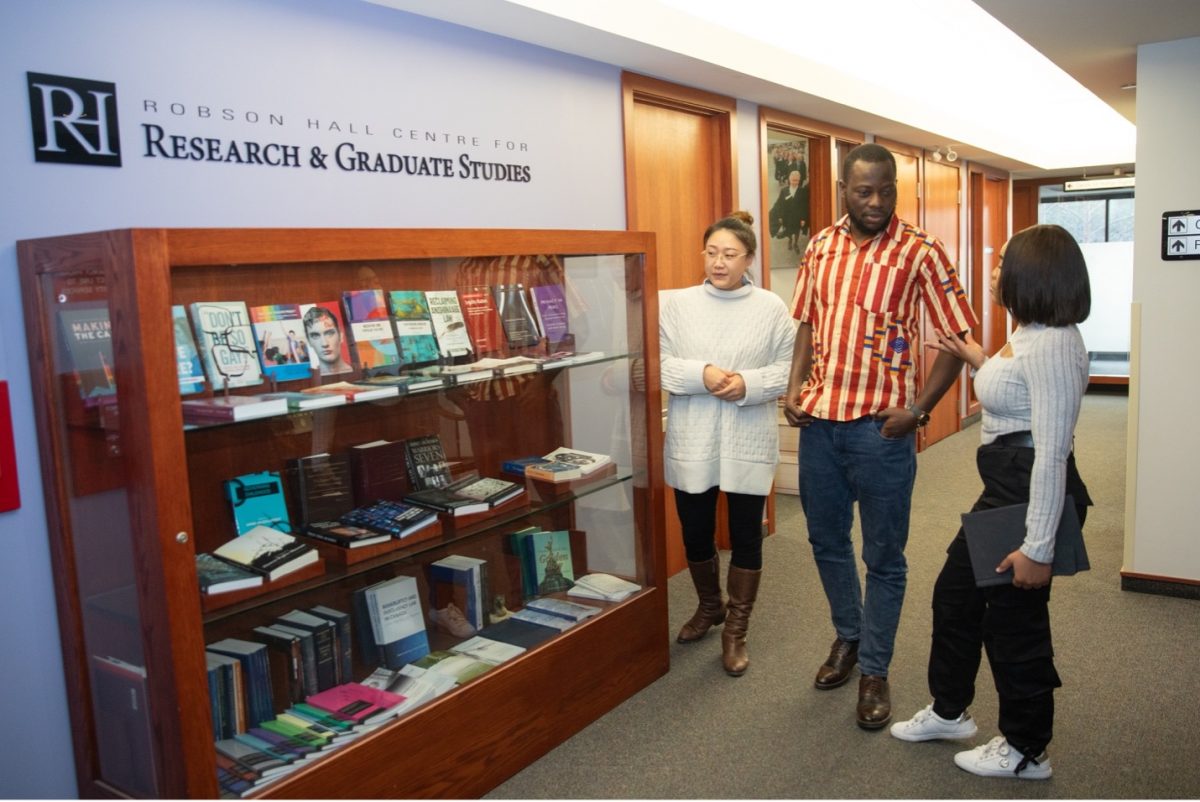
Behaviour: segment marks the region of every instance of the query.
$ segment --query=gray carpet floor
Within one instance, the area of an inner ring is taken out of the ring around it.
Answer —
[[[904,743],[884,731],[866,732],[854,725],[857,681],[830,692],[813,689],[812,679],[834,636],[806,537],[803,515],[796,497],[778,496],[777,533],[764,543],[764,578],[747,641],[753,665],[741,679],[723,673],[717,633],[692,646],[671,645],[671,672],[488,794],[494,798],[1200,798],[1200,738],[1196,734],[1200,601],[1121,591],[1127,398],[1112,391],[1087,395],[1076,436],[1078,465],[1096,503],[1084,528],[1093,570],[1055,582],[1051,606],[1057,666],[1065,686],[1056,693],[1056,731],[1049,751],[1055,774],[1047,782],[978,778],[955,767],[952,754],[965,747],[951,742]],[[920,455],[910,539],[908,592],[891,669],[893,707],[897,720],[908,717],[930,702],[925,682],[932,586],[959,518],[981,491],[973,463],[979,428],[974,426],[927,449]],[[997,700],[985,657],[972,710],[981,730],[971,746],[996,735]],[[672,631],[690,615],[696,599],[685,571],[669,580]]]

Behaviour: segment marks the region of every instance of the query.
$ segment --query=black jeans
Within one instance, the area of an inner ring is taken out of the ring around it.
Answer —
[[[1032,590],[1016,589],[1012,584],[981,588],[976,587],[964,535],[961,527],[947,550],[947,559],[935,585],[933,600],[933,639],[927,675],[935,713],[945,718],[956,718],[973,702],[982,649],[986,649],[999,699],[999,729],[1013,748],[1027,755],[1038,756],[1052,739],[1054,709],[1053,690],[1062,684],[1054,665],[1048,605],[1051,585]],[[1034,449],[991,444],[979,447],[976,461],[985,489],[971,510],[977,510],[1027,502]],[[1067,493],[1074,497],[1081,524],[1091,501],[1071,454],[1067,467]]]
[[[681,524],[686,556],[689,562],[704,562],[716,555],[715,538],[716,516],[719,487],[713,487],[702,493],[694,494],[675,489],[676,508]],[[748,570],[760,570],[762,566],[762,515],[766,497],[746,494],[726,493],[731,547],[731,565]]]

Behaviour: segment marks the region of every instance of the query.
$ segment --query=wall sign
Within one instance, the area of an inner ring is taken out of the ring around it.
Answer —
[[[1200,259],[1200,209],[1189,211],[1169,211],[1162,214],[1161,256],[1164,261],[1193,260]]]

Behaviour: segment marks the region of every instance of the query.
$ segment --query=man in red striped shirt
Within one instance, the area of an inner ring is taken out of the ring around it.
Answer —
[[[837,639],[814,681],[817,689],[832,689],[847,683],[856,662],[861,670],[856,718],[860,727],[881,730],[891,719],[888,671],[906,585],[907,564],[904,556],[916,463],[914,431],[928,421],[928,413],[961,373],[961,360],[940,351],[922,389],[916,390],[919,308],[923,303],[935,330],[960,335],[975,325],[975,317],[940,241],[896,216],[896,164],[891,152],[877,144],[856,146],[845,158],[840,183],[848,214],[812,238],[801,261],[792,312],[799,323],[785,409],[790,424],[801,427],[799,482],[810,542],[830,608]],[[862,532],[862,558],[867,568],[865,595],[860,585],[850,532],[857,500]]]

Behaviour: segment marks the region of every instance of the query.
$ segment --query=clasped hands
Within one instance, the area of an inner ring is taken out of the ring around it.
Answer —
[[[745,397],[746,387],[743,377],[738,373],[722,369],[708,363],[704,368],[703,381],[706,388],[711,395],[725,401],[738,401]]]

